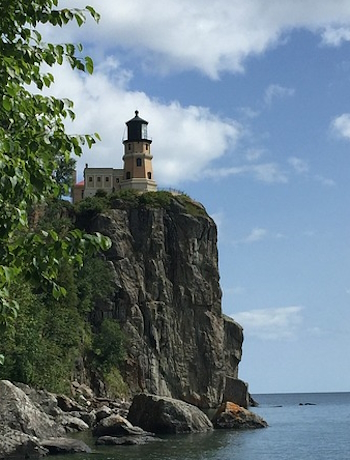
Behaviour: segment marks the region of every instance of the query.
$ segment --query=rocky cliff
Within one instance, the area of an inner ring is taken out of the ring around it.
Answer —
[[[154,394],[174,397],[194,404],[203,408],[216,406],[226,399],[237,400],[237,388],[242,389],[242,382],[237,381],[243,336],[241,326],[221,313],[221,291],[219,281],[216,225],[201,205],[190,200],[174,196],[166,206],[132,205],[122,200],[116,200],[112,209],[95,216],[89,223],[89,230],[98,231],[109,236],[113,244],[106,256],[112,268],[115,286],[114,295],[110,303],[97,308],[95,322],[105,317],[118,319],[128,339],[127,358],[123,371],[125,379],[133,393],[144,391]],[[244,406],[247,395],[243,384],[243,395],[239,403]]]

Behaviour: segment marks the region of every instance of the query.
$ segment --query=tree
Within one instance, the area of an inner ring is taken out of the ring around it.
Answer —
[[[64,164],[69,167],[72,153],[81,156],[83,143],[91,147],[97,135],[72,136],[65,133],[64,121],[67,117],[74,120],[73,103],[69,101],[34,93],[33,88],[40,90],[51,85],[54,81],[53,74],[41,70],[44,64],[51,66],[67,61],[74,70],[93,72],[93,64],[90,57],[81,57],[82,46],[44,43],[36,26],[43,24],[61,27],[73,20],[80,26],[85,22],[86,13],[90,15],[98,22],[99,16],[90,6],[84,10],[72,9],[58,9],[58,0],[17,0],[12,2],[0,0],[0,28],[1,32],[0,47],[0,328],[14,321],[19,306],[11,295],[11,281],[22,276],[31,283],[51,286],[55,297],[64,294],[64,290],[56,283],[60,262],[82,265],[84,253],[109,246],[108,240],[100,235],[85,235],[77,230],[69,231],[62,240],[54,230],[37,232],[29,224],[28,216],[49,198],[59,197],[61,190],[54,172]],[[58,159],[63,162],[58,166]]]
[[[74,158],[70,158],[68,163],[66,160],[65,155],[59,154],[56,159],[57,165],[55,172],[55,178],[60,189],[60,196],[68,196],[73,185],[74,177],[74,172],[76,164],[76,160]]]

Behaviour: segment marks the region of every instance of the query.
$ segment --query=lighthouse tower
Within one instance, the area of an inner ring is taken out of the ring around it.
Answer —
[[[123,158],[124,164],[123,175],[123,179],[120,183],[121,189],[133,189],[141,191],[157,191],[157,185],[153,178],[151,147],[152,140],[148,139],[147,128],[148,122],[139,117],[139,112],[135,110],[135,117],[126,122],[127,128],[127,138],[123,141],[124,147],[124,153]]]

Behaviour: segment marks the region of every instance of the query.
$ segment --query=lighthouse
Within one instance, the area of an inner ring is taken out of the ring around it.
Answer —
[[[102,190],[109,194],[120,190],[133,189],[140,192],[157,191],[157,185],[153,177],[151,146],[152,141],[149,137],[147,132],[148,122],[139,117],[139,112],[135,110],[135,117],[126,122],[127,130],[127,135],[123,142],[124,147],[123,162],[123,169],[107,168],[96,167],[90,168],[87,163],[84,172],[84,180],[77,183],[72,187],[72,199],[73,203],[77,203],[83,199],[94,196],[98,190]]]
[[[147,130],[149,122],[139,117],[139,112],[135,110],[135,117],[126,122],[127,130],[127,138],[123,140],[124,150],[123,160],[124,166],[123,180],[121,182],[121,189],[133,189],[141,191],[157,191],[157,186],[153,176],[151,146],[152,140],[149,139]]]

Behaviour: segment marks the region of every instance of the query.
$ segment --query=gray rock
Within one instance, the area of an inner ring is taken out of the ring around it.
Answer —
[[[248,389],[248,384],[242,380],[236,379],[226,378],[226,382],[224,395],[223,400],[224,402],[228,401],[229,402],[234,401],[238,405],[245,408],[248,408],[250,401]]]
[[[237,379],[243,338],[242,328],[231,319],[222,315],[221,304],[222,294],[219,283],[217,244],[217,231],[215,223],[198,203],[188,200],[187,204],[180,203],[176,196],[167,208],[134,207],[121,200],[115,203],[118,208],[99,215],[91,221],[89,230],[96,231],[111,237],[113,247],[105,254],[113,272],[114,291],[109,301],[94,310],[94,321],[97,325],[104,318],[116,318],[130,342],[122,376],[134,394],[144,392],[177,398],[203,408],[216,407],[222,402],[226,384],[226,377]]]
[[[65,395],[57,395],[57,401],[58,407],[63,410],[62,411],[66,412],[79,411],[83,411],[84,409],[83,407],[74,400],[70,398]]]
[[[65,415],[81,419],[84,422],[90,427],[91,427],[96,424],[96,415],[94,410],[93,410],[89,412],[85,411],[73,411],[66,414]]]
[[[62,438],[54,438],[46,439],[41,441],[41,445],[48,450],[50,454],[60,454],[85,453],[91,453],[90,447],[86,445],[83,441],[69,438],[65,438],[61,437]]]
[[[104,436],[99,438],[96,440],[96,445],[141,445],[154,441],[159,441],[159,438],[157,438],[150,436],[131,436],[133,437],[125,436],[118,437],[108,436]]]
[[[114,414],[103,419],[94,427],[93,431],[93,435],[98,437],[105,436],[121,436],[131,434],[137,434],[139,435],[144,433],[142,429],[138,427],[134,427],[128,420],[121,416],[116,414]]]
[[[0,426],[0,459],[22,460],[33,459],[37,459],[47,454],[48,450],[41,445],[38,438],[4,426]]]
[[[103,405],[103,406],[96,410],[96,418],[97,422],[98,422],[103,419],[106,418],[112,414],[112,409],[109,407],[105,405]]]
[[[64,429],[38,408],[22,390],[7,380],[0,380],[0,424],[23,433],[41,438],[49,436],[60,436],[65,433]]]
[[[248,410],[233,403],[227,402],[222,404],[216,413],[213,418],[213,423],[215,428],[224,429],[240,429],[263,428],[268,426],[266,421],[256,414]]]
[[[32,403],[39,407],[42,411],[49,415],[54,416],[54,417],[62,413],[61,409],[57,406],[57,399],[56,395],[45,390],[37,390],[25,384],[16,382],[15,386],[19,388],[28,396]]]
[[[212,424],[206,415],[198,408],[185,402],[166,397],[155,396],[153,395],[140,394],[135,396],[129,411],[128,419],[135,425],[139,426],[145,430],[158,434],[173,433],[184,433],[209,431],[213,428]]]
[[[59,416],[57,420],[65,429],[68,432],[84,431],[89,429],[89,425],[86,423],[81,419],[67,414],[62,414],[64,415]]]

